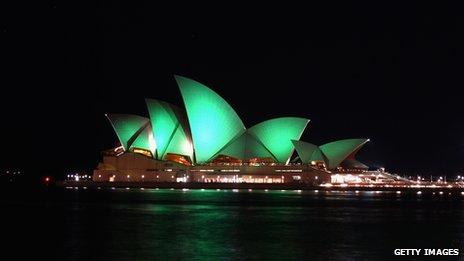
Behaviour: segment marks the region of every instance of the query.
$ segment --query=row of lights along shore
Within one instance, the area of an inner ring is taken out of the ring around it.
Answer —
[[[321,192],[338,194],[336,193],[347,193],[352,192],[356,194],[364,193],[365,194],[380,194],[385,193],[408,194],[408,193],[412,194],[414,193],[418,195],[422,195],[424,193],[421,191],[408,191],[404,192],[400,191],[365,191],[353,190],[355,191],[347,190],[342,191],[340,190],[301,190],[271,189],[271,191],[278,191],[282,192],[291,191],[300,193],[305,192],[310,192],[319,193]],[[161,189],[162,190],[180,190],[184,192],[192,190],[195,191],[199,190],[202,191],[210,190],[211,191],[221,191],[225,192],[229,191],[236,192],[243,192],[247,191],[249,192],[256,191],[260,191],[269,192],[270,189],[214,189],[203,189],[205,188],[197,189],[181,188],[183,189],[168,188],[170,189]],[[445,195],[446,192],[440,191],[438,192],[432,192],[431,195]],[[143,187],[139,190],[161,190],[158,188],[143,188]],[[113,190],[117,189],[121,189],[130,190],[130,187],[123,188],[109,187]],[[79,187],[68,186],[67,189],[79,189]],[[447,195],[451,195],[454,193],[448,192]],[[464,191],[459,193],[464,196]],[[102,187],[97,187],[97,189],[102,189]],[[83,189],[87,189],[87,187],[82,187]],[[137,189],[136,187],[131,189]]]
[[[66,176],[67,180],[79,181],[82,180],[92,180],[92,176],[91,175],[75,173],[73,174],[69,174]]]

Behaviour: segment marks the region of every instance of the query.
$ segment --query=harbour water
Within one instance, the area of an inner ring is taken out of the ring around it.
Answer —
[[[464,243],[464,197],[461,193],[441,194],[387,191],[356,191],[236,190],[128,189],[86,189],[62,188],[40,190],[32,193],[19,190],[2,192],[1,205],[4,230],[2,234],[6,240],[2,247],[4,255],[10,254],[17,258],[25,257],[31,254],[37,258],[46,258],[56,260],[273,260],[392,260],[395,248],[458,248],[462,251]]]

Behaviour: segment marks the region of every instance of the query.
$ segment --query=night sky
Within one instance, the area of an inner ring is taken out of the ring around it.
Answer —
[[[192,78],[212,88],[231,104],[248,127],[270,118],[282,116],[297,116],[312,119],[301,140],[319,144],[345,138],[371,138],[371,142],[360,151],[357,158],[372,167],[384,167],[399,174],[450,175],[464,172],[464,113],[461,90],[463,86],[464,34],[462,9],[456,6],[412,4],[386,5],[329,3],[325,6],[257,6],[226,4],[222,6],[160,5],[152,1],[143,2],[95,1],[90,4],[79,1],[37,3],[33,6],[7,6],[1,8],[2,96],[1,109],[3,117],[1,128],[3,148],[0,169],[15,168],[27,170],[31,173],[50,173],[56,175],[79,170],[93,170],[100,159],[100,151],[116,146],[117,139],[104,113],[131,113],[147,116],[144,98],[156,98],[184,107],[173,74]]]

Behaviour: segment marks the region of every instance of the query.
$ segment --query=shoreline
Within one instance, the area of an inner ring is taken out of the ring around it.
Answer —
[[[57,181],[54,185],[59,187],[96,188],[126,188],[165,189],[245,189],[268,190],[308,190],[331,191],[390,191],[413,192],[437,192],[441,191],[452,192],[459,192],[464,194],[464,188],[460,187],[385,187],[385,185],[377,186],[326,186],[302,184],[291,184],[285,183],[281,184],[257,183],[204,183],[190,182],[186,183],[172,182],[105,182],[83,181]]]

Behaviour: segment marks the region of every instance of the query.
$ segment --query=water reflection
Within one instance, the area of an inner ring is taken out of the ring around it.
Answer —
[[[392,259],[393,248],[450,248],[456,242],[461,242],[463,234],[463,197],[457,192],[455,196],[426,193],[419,195],[413,193],[350,191],[316,191],[232,190],[190,190],[150,189],[64,190],[48,192],[33,199],[24,199],[14,203],[4,200],[2,207],[12,223],[23,220],[16,215],[33,216],[49,227],[47,236],[54,239],[54,253],[62,260],[186,260],[286,259],[303,260]],[[31,225],[28,232],[44,232]]]

